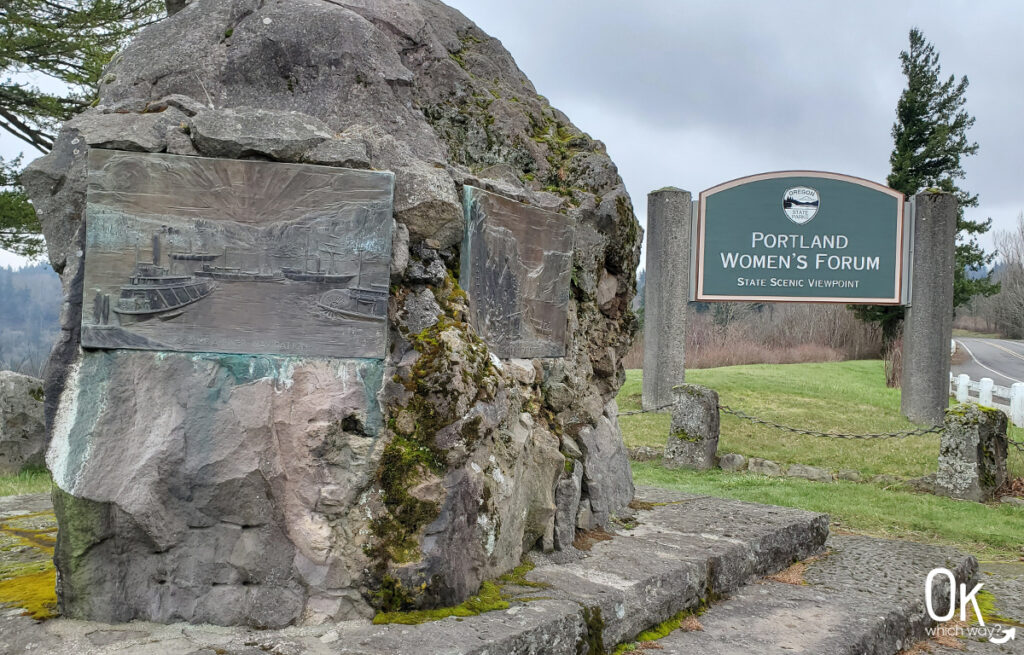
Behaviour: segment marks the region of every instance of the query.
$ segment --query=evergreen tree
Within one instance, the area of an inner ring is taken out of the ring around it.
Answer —
[[[17,175],[21,162],[20,157],[9,163],[0,158],[0,248],[27,257],[36,257],[42,253],[44,243],[40,235],[41,230],[34,210],[23,190],[18,183]]]
[[[101,69],[138,29],[158,19],[165,8],[163,0],[0,0],[0,127],[44,154],[51,149],[59,125],[95,101]],[[29,256],[39,255],[42,245],[36,216],[17,180],[21,158],[8,162],[0,161],[0,248]],[[49,88],[58,89],[45,91],[29,81],[30,73]]]
[[[987,232],[991,226],[991,219],[980,221],[966,219],[963,209],[978,206],[978,197],[958,186],[965,176],[962,159],[977,152],[978,144],[969,139],[967,133],[976,121],[965,109],[968,80],[966,76],[957,79],[952,75],[943,80],[938,53],[916,27],[909,34],[909,50],[901,52],[900,59],[907,85],[897,102],[897,118],[892,130],[894,149],[890,158],[891,172],[887,180],[888,185],[909,197],[927,188],[935,188],[954,194],[959,203],[954,290],[954,306],[964,305],[975,295],[989,296],[998,291],[998,285],[992,281],[990,274],[972,279],[967,276],[968,270],[978,270],[992,263],[995,254],[985,252],[977,242],[977,235]],[[892,364],[892,349],[901,332],[904,315],[903,307],[868,306],[855,308],[861,320],[879,323],[882,330],[887,363]],[[898,384],[898,365],[887,367],[890,386]]]

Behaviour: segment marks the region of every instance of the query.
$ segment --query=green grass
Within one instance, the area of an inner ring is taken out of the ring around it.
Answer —
[[[833,531],[843,530],[876,536],[950,545],[974,554],[983,560],[1016,560],[1024,554],[1024,508],[1005,505],[987,505],[957,501],[926,494],[887,490],[878,485],[841,482],[826,484],[790,478],[775,478],[718,471],[698,472],[666,469],[654,463],[633,463],[633,474],[637,484],[761,503],[793,507],[831,514]]]
[[[51,477],[47,471],[26,471],[14,476],[0,476],[0,496],[8,496],[41,493],[47,493],[51,491]]]
[[[1005,338],[1001,335],[996,333],[983,333],[964,329],[954,328],[951,334],[955,337],[978,338],[985,338],[998,339]]]
[[[784,424],[827,432],[866,433],[900,431],[917,427],[900,415],[900,390],[886,388],[882,361],[873,360],[830,363],[737,366],[687,371],[687,381],[717,390],[723,404],[752,415]],[[786,464],[799,463],[833,470],[854,469],[867,476],[882,474],[916,477],[936,471],[940,437],[935,434],[898,439],[848,440],[799,435],[752,423],[723,414],[718,453],[735,453],[768,459]],[[620,421],[627,446],[664,447],[669,427],[669,414],[657,413],[621,417]],[[630,370],[618,398],[620,411],[640,409],[642,371]],[[1013,450],[1009,463],[1012,475],[1024,475],[1024,457]],[[1024,439],[1024,430],[1012,428],[1011,438]]]

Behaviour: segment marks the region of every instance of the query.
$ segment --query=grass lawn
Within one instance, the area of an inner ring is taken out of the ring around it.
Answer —
[[[840,482],[825,484],[790,478],[773,478],[739,473],[670,471],[654,463],[633,463],[635,483],[741,500],[801,508],[831,514],[833,529],[956,546],[985,560],[1016,560],[1024,556],[1024,508],[1001,504],[985,505],[942,498],[928,494],[888,489],[876,484]],[[861,433],[894,431],[915,427],[899,414],[899,391],[885,388],[883,365],[879,360],[835,363],[739,366],[687,371],[687,381],[718,390],[722,403],[747,413],[786,424],[820,430]],[[936,471],[939,442],[938,434],[895,440],[847,440],[796,435],[723,415],[719,453],[735,452],[785,463],[801,463],[831,469],[853,468],[867,475],[884,474],[912,477]],[[623,416],[620,421],[627,445],[664,447],[669,427],[668,413]],[[618,400],[622,412],[640,408],[641,371],[629,370]],[[1012,475],[1024,476],[1024,457],[1012,448],[1009,463]],[[1024,440],[1024,431],[1014,428],[1011,437]]]
[[[950,545],[975,555],[982,560],[1016,560],[1024,555],[1024,508],[1007,505],[985,505],[948,499],[926,494],[887,490],[877,485],[851,482],[819,483],[790,478],[778,478],[718,471],[698,472],[666,469],[655,463],[633,463],[633,474],[637,484],[761,503],[793,507],[831,514],[833,531],[848,531],[876,536]]]
[[[831,363],[737,366],[687,371],[687,381],[717,390],[722,403],[751,415],[788,425],[828,432],[861,433],[900,431],[917,427],[900,415],[900,391],[885,387],[883,362],[875,360]],[[729,415],[722,415],[719,453],[735,453],[786,463],[801,463],[833,470],[854,469],[868,476],[883,474],[917,477],[936,471],[940,435],[933,434],[902,439],[850,440],[804,436],[754,424]],[[621,417],[620,421],[627,446],[664,447],[670,423],[668,412]],[[630,370],[618,398],[620,411],[640,409],[642,371]],[[1018,451],[1012,451],[1009,463],[1013,475],[1024,476],[1024,459]],[[1024,439],[1024,430],[1013,428],[1010,436],[1015,439]]]
[[[13,476],[0,476],[0,496],[8,496],[41,493],[49,493],[51,489],[51,477],[47,471],[29,471]]]

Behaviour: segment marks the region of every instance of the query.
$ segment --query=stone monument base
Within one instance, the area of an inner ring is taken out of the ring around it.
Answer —
[[[603,532],[581,533],[574,549],[552,555],[532,554],[533,562],[485,586],[480,595],[459,608],[462,615],[411,625],[355,621],[263,631],[180,623],[167,625],[139,622],[116,625],[58,619],[38,623],[9,611],[0,621],[0,641],[16,652],[78,653],[85,655],[137,653],[149,655],[215,653],[250,655],[259,652],[366,655],[440,653],[504,655],[593,655],[610,652],[654,626],[679,626],[658,642],[659,653],[775,652],[781,649],[842,653],[895,653],[923,638],[929,625],[919,594],[928,571],[937,565],[950,568],[961,582],[972,580],[979,564],[973,559],[949,548],[855,536],[828,537],[828,516],[805,511],[639,488],[633,521],[618,527],[614,536]],[[26,511],[41,512],[45,496],[0,499],[0,521]],[[412,613],[387,617],[393,621],[419,621],[437,616]],[[994,589],[1011,581],[988,576],[985,583]],[[703,607],[698,623],[682,619]],[[936,587],[936,599],[949,599],[945,590]]]

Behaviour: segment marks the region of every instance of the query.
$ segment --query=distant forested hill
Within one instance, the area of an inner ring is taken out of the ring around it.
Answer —
[[[61,283],[56,273],[46,264],[37,264],[16,270],[0,267],[0,370],[8,369],[39,377],[51,349],[59,333],[59,316],[62,299]]]

